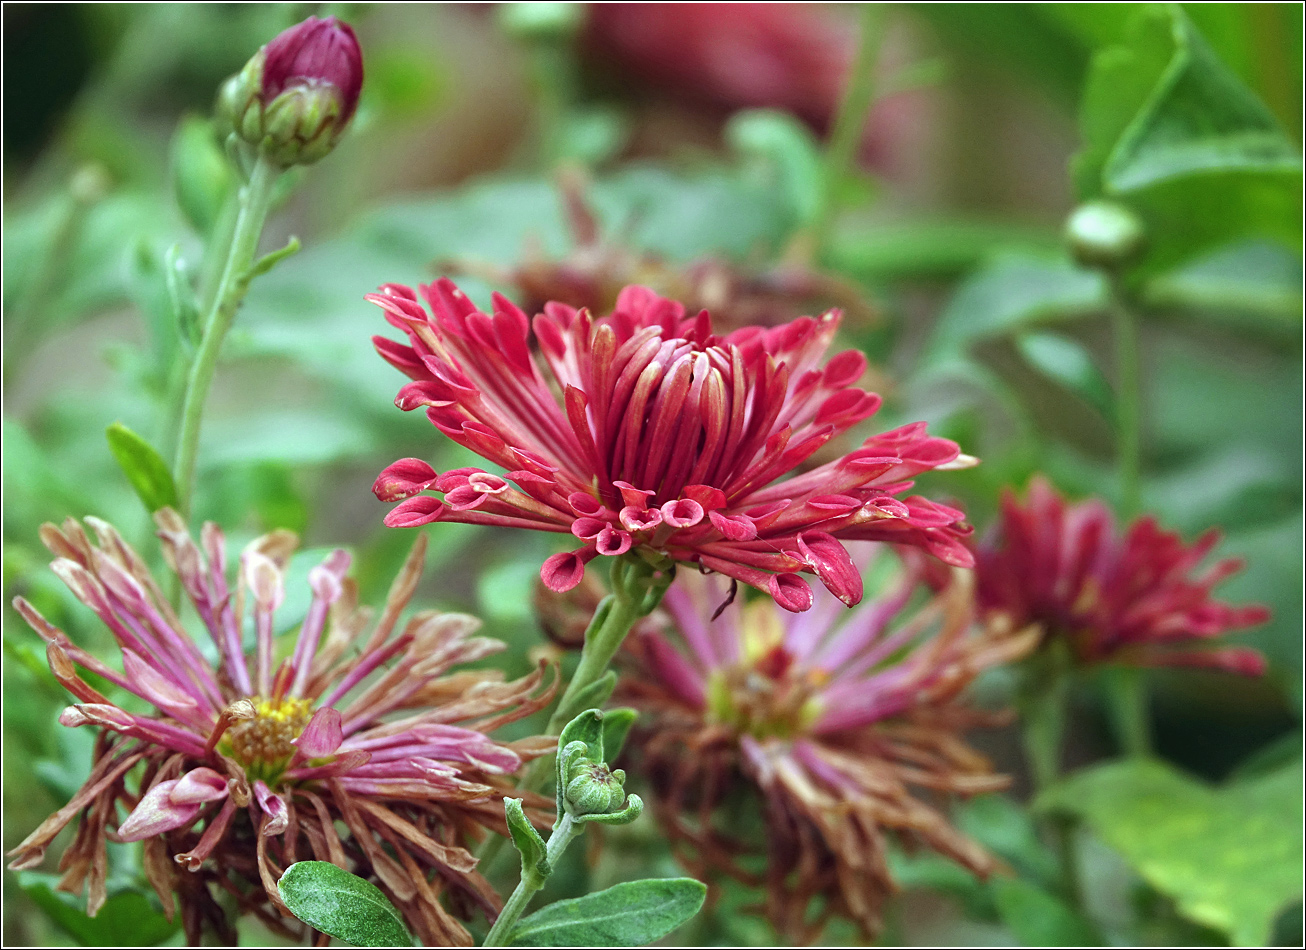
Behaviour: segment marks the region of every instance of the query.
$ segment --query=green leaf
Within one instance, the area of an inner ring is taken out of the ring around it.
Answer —
[[[1027,810],[1005,795],[992,794],[979,796],[959,806],[956,813],[958,828],[1013,865],[1023,877],[1051,887],[1058,880],[1060,872],[1056,858],[1041,840]]]
[[[375,885],[328,862],[304,861],[289,866],[278,882],[278,892],[289,909],[300,919],[322,932],[357,946],[413,946],[413,941],[398,910]]]
[[[1040,796],[1037,806],[1077,814],[1106,843],[1122,855],[1151,886],[1173,898],[1181,915],[1230,935],[1236,944],[1249,946],[1267,943],[1276,914],[1301,894],[1302,838],[1301,818],[1302,774],[1296,765],[1268,775],[1214,789],[1154,760],[1111,762],[1075,774]]]
[[[596,762],[604,762],[604,729],[603,720],[605,715],[600,709],[590,708],[575,717],[560,731],[558,742],[559,751],[572,742],[583,741],[588,748],[588,758]]]
[[[991,887],[999,916],[1024,946],[1096,946],[1102,944],[1102,939],[1084,917],[1070,909],[1062,900],[1026,880],[1002,877],[993,880]]]
[[[615,671],[609,670],[602,676],[584,688],[574,696],[569,705],[571,709],[584,709],[601,707],[611,695],[615,687],[617,679]]]
[[[506,819],[513,842],[521,857],[523,878],[536,882],[536,890],[551,873],[552,869],[547,858],[547,847],[545,842],[524,814],[522,799],[514,799],[504,798]]]
[[[55,924],[83,946],[147,946],[159,944],[174,935],[181,926],[178,918],[170,921],[155,907],[144,893],[126,884],[109,885],[109,897],[94,918],[86,916],[84,898],[54,889],[62,875],[19,872],[19,886]]]
[[[790,113],[770,109],[738,111],[727,123],[724,135],[730,147],[761,170],[778,188],[787,200],[800,224],[808,224],[815,220],[823,205],[826,185],[825,174],[818,145],[810,130]]]
[[[106,429],[106,436],[113,455],[147,510],[152,513],[164,507],[176,505],[176,490],[171,473],[166,463],[156,449],[143,438],[121,423],[115,422]]]
[[[620,753],[630,729],[638,717],[638,713],[634,708],[622,707],[606,711],[603,720],[603,741],[605,762],[610,763],[616,760]]]
[[[1108,304],[1108,291],[1104,279],[1098,274],[1081,268],[1060,257],[1010,253],[997,255],[988,265],[965,282],[942,313],[927,353],[927,363],[943,362],[963,354],[970,345],[984,338],[1004,335],[1044,323],[1071,319],[1102,311]]]
[[[1060,247],[1060,237],[1051,230],[1026,227],[999,221],[960,219],[924,220],[914,219],[900,222],[877,222],[872,226],[845,227],[836,231],[827,254],[830,268],[867,281],[884,281],[904,279],[946,279],[961,275],[979,266],[999,249],[1009,252],[1046,253]]]
[[[1109,384],[1081,344],[1069,337],[1047,332],[1032,332],[1019,335],[1016,347],[1029,364],[1082,398],[1108,419],[1114,418],[1114,397]]]
[[[1301,155],[1284,134],[1273,114],[1218,57],[1178,6],[1169,5],[1156,17],[1166,16],[1173,51],[1166,68],[1144,104],[1112,148],[1102,172],[1106,190],[1120,195],[1172,178],[1203,172],[1251,171],[1301,171]]]
[[[1300,333],[1302,317],[1302,260],[1299,254],[1276,242],[1251,239],[1224,246],[1149,281],[1142,290],[1142,299],[1149,307],[1182,309],[1202,317],[1206,320],[1236,330],[1295,337]]]
[[[1093,198],[1105,193],[1125,196],[1145,222],[1149,249],[1137,266],[1137,274],[1156,274],[1197,253],[1242,238],[1277,239],[1292,247],[1300,246],[1300,153],[1282,132],[1272,114],[1210,48],[1177,5],[1142,5],[1121,35],[1124,39],[1095,53],[1081,106],[1080,127],[1085,146],[1071,164],[1080,197]]]
[[[694,915],[702,907],[706,893],[705,885],[689,877],[627,882],[578,898],[556,902],[521,920],[513,930],[510,944],[516,946],[563,946],[598,947],[641,946],[666,936]]]

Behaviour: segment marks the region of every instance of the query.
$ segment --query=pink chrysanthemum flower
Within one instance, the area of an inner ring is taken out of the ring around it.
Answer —
[[[80,814],[80,828],[60,863],[64,889],[78,891],[89,881],[88,913],[94,915],[105,900],[106,840],[144,841],[144,869],[170,916],[179,895],[187,938],[197,944],[206,919],[226,944],[236,936],[210,889],[224,889],[276,929],[294,935],[267,904],[280,905],[275,883],[286,866],[313,857],[375,878],[427,943],[469,945],[470,936],[437,899],[446,889],[462,911],[478,905],[492,916],[500,902],[463,845],[487,828],[507,834],[499,795],[523,761],[552,748],[552,739],[503,744],[488,738],[488,731],[541,709],[554,690],[541,688],[544,670],[507,684],[492,671],[447,672],[504,648],[498,641],[471,636],[479,622],[465,615],[420,612],[398,625],[420,575],[426,543],[419,539],[379,616],[357,606],[347,552],[337,551],[308,573],[313,597],[288,655],[279,659],[273,634],[295,535],[279,530],[250,543],[240,558],[237,584],[228,585],[223,533],[210,522],[196,546],[179,515],[166,508],[156,515],[165,554],[213,644],[208,654],[192,639],[136,552],[105,522],[88,517],[96,542],[73,520],[43,527],[42,539],[57,557],[51,567],[111,630],[123,653],[121,672],[82,649],[20,597],[14,605],[46,642],[51,670],[78,701],[59,717],[62,725],[100,727],[93,772],[77,795],[13,850],[15,869],[37,866],[56,835]],[[112,701],[81,677],[79,666],[154,708],[144,715]],[[251,655],[243,647],[246,628],[256,641]]]
[[[834,598],[821,593],[809,614],[784,614],[766,600],[732,604],[712,619],[728,590],[719,578],[689,576],[669,590],[659,611],[627,643],[640,673],[622,680],[618,696],[647,713],[627,744],[638,768],[655,786],[654,804],[679,853],[695,874],[721,872],[767,888],[766,912],[782,935],[805,943],[818,936],[826,918],[810,920],[810,900],[823,895],[825,911],[849,916],[870,936],[878,932],[882,902],[895,888],[886,863],[886,832],[925,845],[982,875],[996,867],[993,859],[950,825],[944,813],[910,789],[969,795],[1003,788],[1008,781],[961,741],[960,731],[1001,717],[967,708],[957,698],[983,668],[1017,659],[1034,646],[1037,630],[1015,632],[1003,624],[975,627],[971,573],[953,570],[937,595],[921,584],[931,569],[919,552],[907,550],[895,579],[877,599],[848,614]],[[765,808],[766,871],[761,877],[749,873],[738,857],[758,848],[747,833],[735,834],[720,805],[743,784],[759,792]],[[876,557],[893,557],[884,546],[876,545]],[[649,629],[661,617],[663,631]]]
[[[970,465],[954,443],[927,435],[922,422],[875,436],[835,461],[779,482],[834,437],[875,414],[881,397],[855,387],[867,365],[862,354],[849,350],[821,365],[839,322],[837,310],[770,329],[747,328],[716,337],[706,310],[687,320],[683,306],[636,285],[621,292],[615,312],[601,319],[554,302],[532,321],[518,307],[496,293],[492,316],[479,311],[451,281],[443,279],[421,288],[431,316],[410,288],[389,284],[370,297],[409,338],[410,346],[375,337],[380,355],[415,380],[401,390],[395,403],[405,410],[424,406],[432,423],[450,438],[506,470],[503,476],[468,467],[439,474],[420,459],[402,459],[383,471],[373,487],[378,499],[401,502],[385,519],[390,526],[414,526],[442,520],[573,533],[585,546],[547,559],[541,577],[552,590],[565,591],[579,583],[590,559],[636,552],[661,565],[687,561],[762,589],[789,611],[807,610],[812,590],[796,572],[814,573],[846,605],[859,602],[863,585],[841,541],[876,540],[919,546],[952,565],[970,566],[963,512],[916,496],[899,499],[920,472]]]
[[[1182,666],[1215,668],[1247,675],[1261,675],[1266,667],[1261,653],[1248,647],[1206,648],[1202,643],[1227,632],[1264,623],[1270,614],[1263,606],[1236,607],[1212,598],[1212,589],[1244,566],[1239,558],[1222,559],[1200,574],[1196,569],[1220,540],[1215,528],[1203,534],[1192,546],[1185,546],[1179,535],[1161,530],[1153,517],[1139,518],[1121,537],[1110,509],[1097,499],[1069,505],[1044,478],[1032,480],[1024,506],[1009,491],[1004,498],[1002,516],[994,534],[981,545],[977,556],[978,594],[983,611],[1006,614],[1015,624],[1040,623],[1048,637],[1063,639],[1080,663],[1114,662],[1137,666]]]

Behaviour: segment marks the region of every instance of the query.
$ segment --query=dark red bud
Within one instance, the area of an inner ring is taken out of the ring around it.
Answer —
[[[282,33],[266,45],[260,96],[265,107],[288,88],[301,85],[332,85],[341,95],[341,126],[347,124],[355,112],[363,83],[363,67],[361,50],[352,28],[334,17],[324,18],[311,17]]]

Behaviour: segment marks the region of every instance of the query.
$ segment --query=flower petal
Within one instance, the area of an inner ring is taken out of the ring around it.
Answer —
[[[158,783],[148,791],[125,821],[118,828],[119,839],[128,842],[137,841],[188,825],[197,817],[201,807],[198,803],[176,803],[171,800],[171,794],[178,784],[178,779]]]

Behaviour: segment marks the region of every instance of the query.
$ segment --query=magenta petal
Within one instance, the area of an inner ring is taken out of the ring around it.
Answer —
[[[752,540],[757,537],[757,527],[751,519],[742,515],[728,516],[712,510],[708,515],[712,524],[724,535],[727,540],[739,542]]]
[[[541,579],[549,589],[559,593],[569,591],[578,585],[583,577],[586,563],[597,555],[597,550],[587,547],[576,551],[559,553],[551,556],[541,566]]]
[[[819,578],[832,593],[848,606],[854,606],[861,601],[863,594],[863,584],[861,576],[844,547],[832,536],[823,532],[804,532],[797,536],[798,546],[805,562],[816,571]]]
[[[300,752],[309,759],[323,758],[334,754],[343,741],[342,716],[339,710],[331,707],[322,707],[316,711],[302,733],[295,742]]]
[[[800,612],[808,610],[812,606],[813,596],[810,587],[799,575],[792,573],[773,574],[768,582],[768,589],[777,604],[783,608],[792,612]]]
[[[132,650],[123,649],[124,671],[133,690],[157,706],[164,709],[174,709],[178,708],[191,709],[197,707],[196,698],[175,684]]]
[[[158,783],[145,795],[125,821],[119,826],[118,833],[121,840],[128,842],[140,840],[188,825],[197,817],[201,807],[199,803],[176,803],[171,800],[171,793],[178,784],[178,779]]]
[[[284,832],[288,825],[288,815],[284,800],[278,795],[274,794],[262,780],[257,780],[254,784],[255,795],[260,807],[268,817],[262,828],[262,834],[266,836],[278,835]]]
[[[423,491],[435,481],[438,475],[430,465],[420,459],[412,458],[404,458],[393,463],[381,472],[375,481],[372,490],[379,500],[388,502],[406,499]]]
[[[390,527],[415,527],[430,523],[439,519],[444,506],[441,500],[431,496],[418,496],[407,500],[398,505],[385,516],[384,523]]]
[[[170,796],[171,801],[175,804],[198,804],[227,797],[229,787],[227,779],[212,769],[205,767],[198,767],[185,774],[177,782]]]

